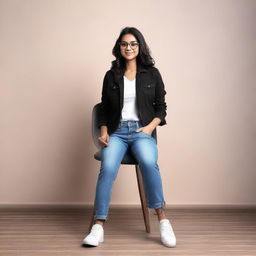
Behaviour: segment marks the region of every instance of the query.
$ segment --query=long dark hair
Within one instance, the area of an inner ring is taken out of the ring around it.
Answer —
[[[112,51],[112,53],[116,58],[116,59],[112,61],[112,64],[111,69],[120,74],[121,73],[123,74],[125,70],[126,66],[125,65],[125,58],[121,55],[119,42],[121,42],[122,36],[126,34],[132,34],[136,39],[139,43],[139,53],[136,58],[137,64],[139,64],[144,67],[150,67],[154,66],[155,62],[153,58],[152,58],[150,54],[150,50],[142,34],[137,28],[133,27],[126,27],[121,30],[121,31],[119,36],[116,41],[116,42]]]

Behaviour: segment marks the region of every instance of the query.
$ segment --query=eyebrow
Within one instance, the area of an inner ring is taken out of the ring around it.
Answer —
[[[136,40],[134,41],[130,41],[130,43],[133,42],[138,42]],[[129,42],[123,40],[120,42],[127,42],[127,43]]]

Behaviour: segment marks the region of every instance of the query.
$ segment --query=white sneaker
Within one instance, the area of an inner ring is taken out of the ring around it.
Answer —
[[[160,222],[160,227],[159,225],[160,231],[161,242],[166,246],[169,247],[175,247],[176,245],[176,238],[171,225],[170,221],[167,219],[162,219]]]
[[[104,230],[102,226],[103,225],[98,224],[94,224],[91,229],[90,233],[85,237],[83,241],[83,245],[87,245],[98,246],[99,244],[99,242],[103,242],[104,240]]]

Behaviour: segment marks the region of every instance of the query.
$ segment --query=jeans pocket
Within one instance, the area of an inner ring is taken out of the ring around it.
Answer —
[[[152,137],[152,135],[150,135],[142,131],[141,132],[141,133],[147,136]]]

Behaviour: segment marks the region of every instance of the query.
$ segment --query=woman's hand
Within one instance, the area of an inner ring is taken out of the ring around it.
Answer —
[[[151,135],[153,131],[152,127],[148,125],[143,127],[142,127],[136,130],[136,132],[143,132],[149,135]]]
[[[103,146],[108,146],[109,138],[109,137],[108,133],[104,133],[99,137],[98,138],[99,143]]]

